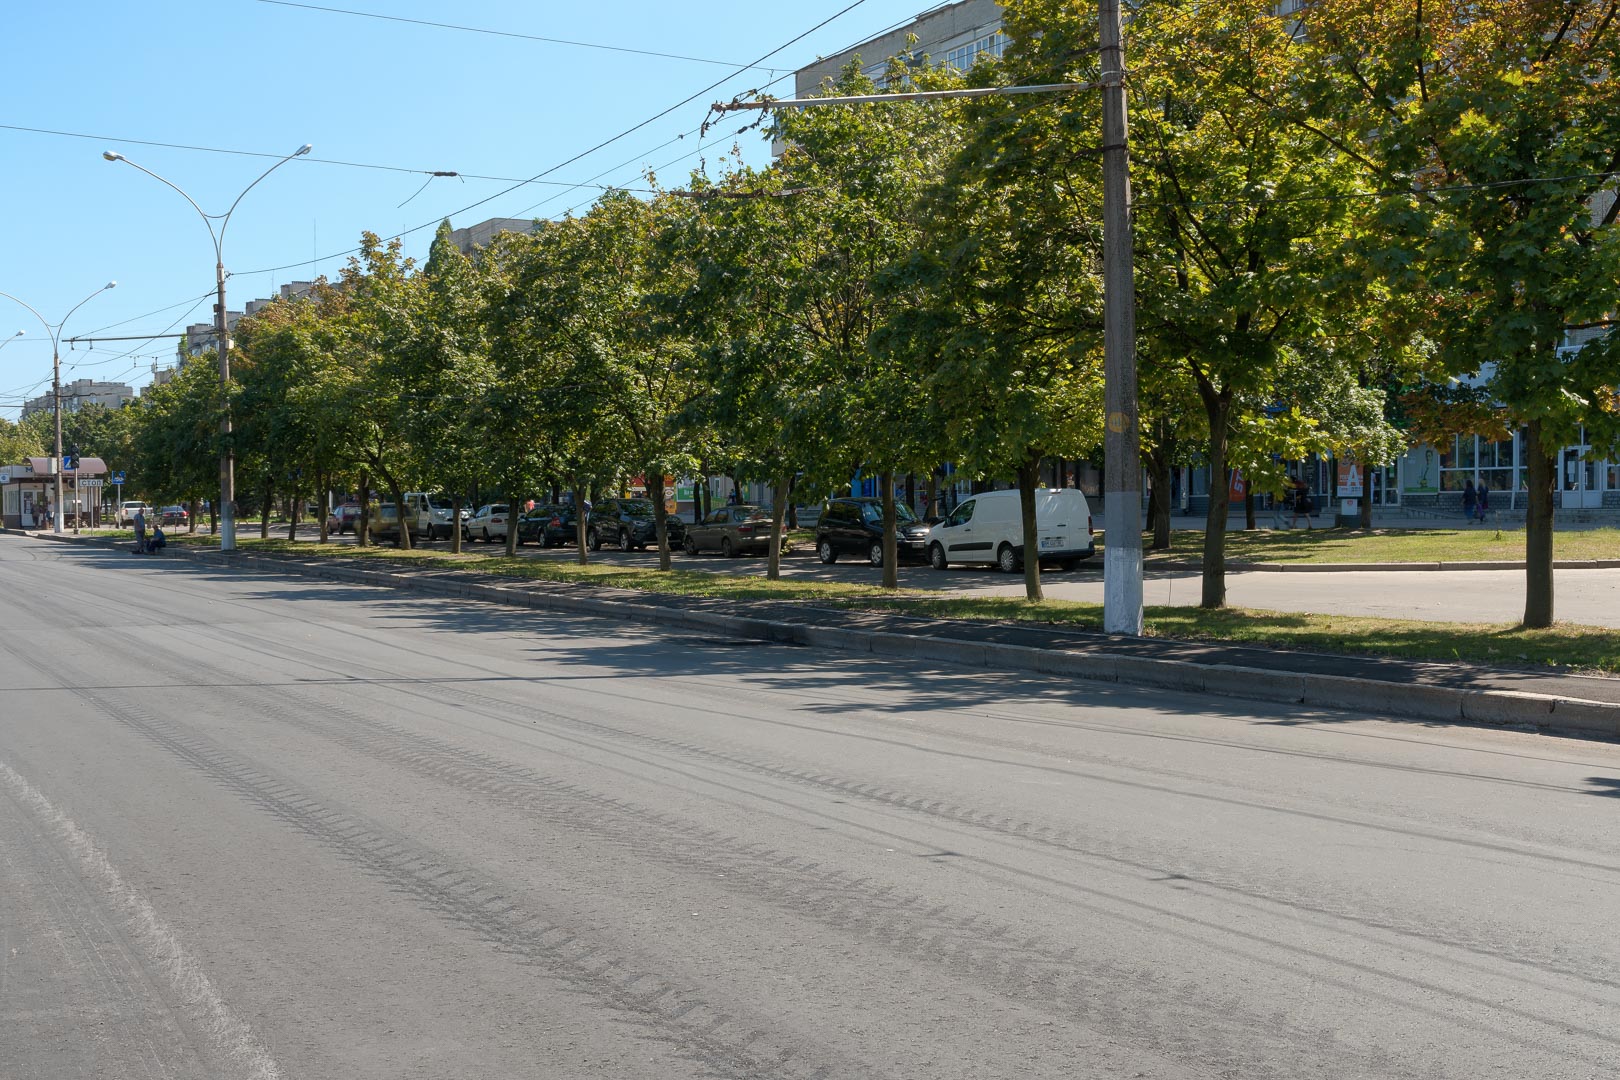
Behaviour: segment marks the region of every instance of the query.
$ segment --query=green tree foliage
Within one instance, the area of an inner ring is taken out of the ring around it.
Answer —
[[[1620,94],[1614,81],[1620,56],[1620,27],[1610,0],[1434,2],[1411,8],[1361,0],[1319,0],[1309,12],[1305,53],[1312,73],[1310,112],[1299,120],[1358,161],[1372,190],[1388,193],[1371,203],[1367,255],[1404,293],[1424,297],[1443,369],[1454,376],[1479,377],[1526,435],[1528,510],[1525,626],[1544,627],[1553,621],[1552,537],[1556,453],[1584,433],[1602,452],[1620,451],[1620,415],[1612,388],[1620,381],[1620,351],[1610,337],[1571,354],[1561,350],[1570,329],[1611,319],[1620,265],[1614,174],[1620,167]]]

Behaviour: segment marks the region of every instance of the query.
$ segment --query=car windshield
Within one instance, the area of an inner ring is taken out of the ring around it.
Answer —
[[[506,512],[507,508],[506,504],[493,504],[488,509],[489,514],[502,514]]]
[[[451,502],[442,496],[434,495],[427,496],[427,504],[431,509],[440,510],[447,510],[451,509]]]
[[[883,520],[883,513],[881,505],[874,503],[863,503],[862,508],[862,516],[867,523],[881,525]],[[918,518],[908,505],[902,502],[895,502],[895,508],[897,524],[902,525],[918,522]]]

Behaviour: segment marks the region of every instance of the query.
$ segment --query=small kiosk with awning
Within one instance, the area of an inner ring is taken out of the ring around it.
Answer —
[[[32,457],[17,465],[0,465],[0,522],[6,529],[41,529],[50,527],[55,495],[55,458]],[[71,462],[72,467],[62,472],[65,513],[64,524],[71,528],[76,517],[86,528],[94,524],[101,501],[103,479],[107,471],[105,461],[96,457],[81,457]]]

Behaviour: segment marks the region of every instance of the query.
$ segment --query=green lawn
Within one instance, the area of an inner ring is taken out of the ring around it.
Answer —
[[[948,597],[922,590],[886,591],[874,585],[786,580],[679,569],[665,573],[652,568],[600,565],[469,552],[454,556],[440,547],[403,552],[390,548],[326,545],[239,537],[242,550],[389,563],[427,570],[464,570],[515,578],[586,584],[720,599],[816,602],[861,610],[901,612],[932,617],[1041,622],[1097,630],[1103,626],[1101,605],[1051,600],[1036,604],[1010,597]],[[1458,660],[1517,667],[1558,667],[1620,675],[1620,634],[1612,629],[1564,624],[1542,631],[1527,631],[1511,625],[1449,623],[1234,609],[1214,611],[1168,606],[1147,609],[1145,630],[1150,636],[1197,641],[1219,641],[1318,651],[1450,661]],[[206,534],[181,534],[178,543],[214,543]]]
[[[1330,529],[1230,531],[1226,534],[1226,551],[1229,561],[1335,563],[1523,561],[1525,532],[1466,526],[1456,529],[1431,529],[1354,531]],[[1620,528],[1555,532],[1555,558],[1570,560],[1620,559]],[[1201,530],[1173,531],[1171,552],[1149,553],[1149,559],[1201,559],[1204,535]]]

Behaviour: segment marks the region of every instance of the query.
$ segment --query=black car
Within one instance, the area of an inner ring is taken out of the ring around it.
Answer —
[[[539,505],[522,515],[517,524],[518,543],[538,542],[543,549],[574,543],[577,537],[576,528],[577,515],[573,506],[560,504]]]
[[[604,543],[617,545],[623,550],[642,550],[657,543],[656,526],[652,501],[644,499],[606,499],[592,507],[588,516],[587,541],[592,550],[599,550]],[[671,549],[681,546],[685,536],[685,525],[672,514],[666,518],[667,539]]]
[[[817,554],[823,563],[835,563],[840,555],[864,556],[875,567],[882,565],[884,529],[882,500],[875,498],[840,498],[830,500],[823,509],[816,527]],[[896,549],[899,561],[925,561],[928,528],[904,502],[895,502],[897,528]]]

